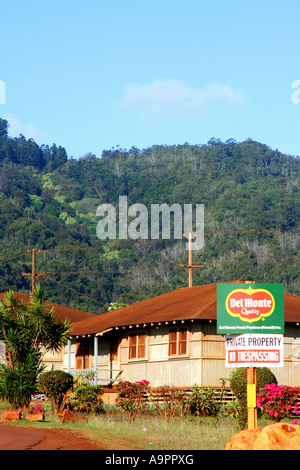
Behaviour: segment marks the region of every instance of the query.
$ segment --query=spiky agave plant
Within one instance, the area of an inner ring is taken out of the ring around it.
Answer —
[[[37,376],[44,370],[44,366],[40,363],[38,355],[33,351],[28,353],[22,364],[10,366],[3,364],[0,365],[0,394],[1,398],[9,402],[14,409],[23,409],[29,405],[32,396],[37,390]]]
[[[44,290],[38,286],[30,297],[30,301],[27,305],[15,298],[13,291],[8,292],[3,302],[0,302],[0,339],[5,343],[6,365],[2,364],[0,368],[0,396],[8,401],[15,408],[21,408],[28,405],[32,394],[36,391],[37,377],[45,369],[41,359],[50,350],[58,351],[66,344],[70,330],[70,321],[58,322],[54,315],[54,310],[48,307],[45,297]]]

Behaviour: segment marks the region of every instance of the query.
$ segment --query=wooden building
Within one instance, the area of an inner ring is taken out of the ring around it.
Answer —
[[[63,356],[63,369],[73,373],[95,371],[96,383],[108,386],[120,380],[135,381],[145,379],[149,381],[151,386],[170,385],[181,387],[190,387],[196,384],[200,386],[220,386],[220,379],[229,377],[231,370],[225,367],[225,337],[216,333],[216,284],[183,288],[122,308],[99,315],[87,317],[74,323],[70,339]],[[285,332],[284,339],[284,368],[272,369],[280,384],[300,385],[300,360],[297,355],[300,350],[300,298],[289,294],[284,294],[284,305]]]
[[[225,337],[216,333],[216,284],[199,286],[183,288],[116,310],[96,315],[49,302],[49,307],[54,307],[55,315],[58,320],[70,319],[72,326],[71,337],[67,346],[58,354],[48,354],[44,359],[48,369],[62,369],[73,374],[95,372],[95,383],[107,386],[114,384],[119,380],[135,381],[145,379],[149,381],[151,386],[170,385],[181,387],[190,387],[194,385],[220,387],[220,378],[228,378],[232,370],[225,367]],[[284,294],[285,333],[284,338],[284,368],[272,369],[280,384],[300,385],[300,298],[289,294]],[[15,292],[15,296],[26,303],[31,297]],[[4,357],[4,348],[0,346],[0,362]],[[0,301],[4,299],[5,293],[0,293]]]

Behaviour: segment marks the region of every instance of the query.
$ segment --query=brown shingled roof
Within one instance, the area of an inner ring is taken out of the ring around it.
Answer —
[[[81,320],[87,319],[95,315],[89,313],[68,307],[57,304],[51,302],[47,302],[50,308],[54,307],[55,317],[58,321],[63,321],[67,318],[73,323],[77,322]],[[25,303],[29,302],[31,296],[22,293],[14,292],[15,298],[22,300]],[[0,301],[2,302],[6,296],[6,292],[4,293],[0,293]]]
[[[170,321],[198,319],[216,320],[216,283],[200,286],[181,288],[171,292],[133,304],[129,306],[88,318],[73,325],[72,336],[101,333],[110,328],[140,324],[138,325]],[[300,322],[300,298],[289,294],[284,294],[285,322]]]

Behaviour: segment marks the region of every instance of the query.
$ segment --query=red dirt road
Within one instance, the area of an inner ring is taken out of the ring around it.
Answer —
[[[39,429],[29,429],[31,428],[8,426],[0,425],[0,450],[105,450],[105,447],[101,448],[86,438],[82,437],[79,433],[68,430],[47,429],[43,430]]]

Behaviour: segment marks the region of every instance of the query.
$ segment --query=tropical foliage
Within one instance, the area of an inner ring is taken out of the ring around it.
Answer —
[[[0,306],[0,339],[5,344],[6,364],[0,364],[0,397],[6,400],[16,409],[28,406],[32,395],[36,392],[38,375],[43,371],[44,367],[42,360],[43,356],[50,350],[58,350],[66,344],[70,328],[68,320],[62,323],[55,321],[54,310],[47,307],[43,289],[39,287],[32,293],[28,305],[15,298],[13,291],[9,291]]]

